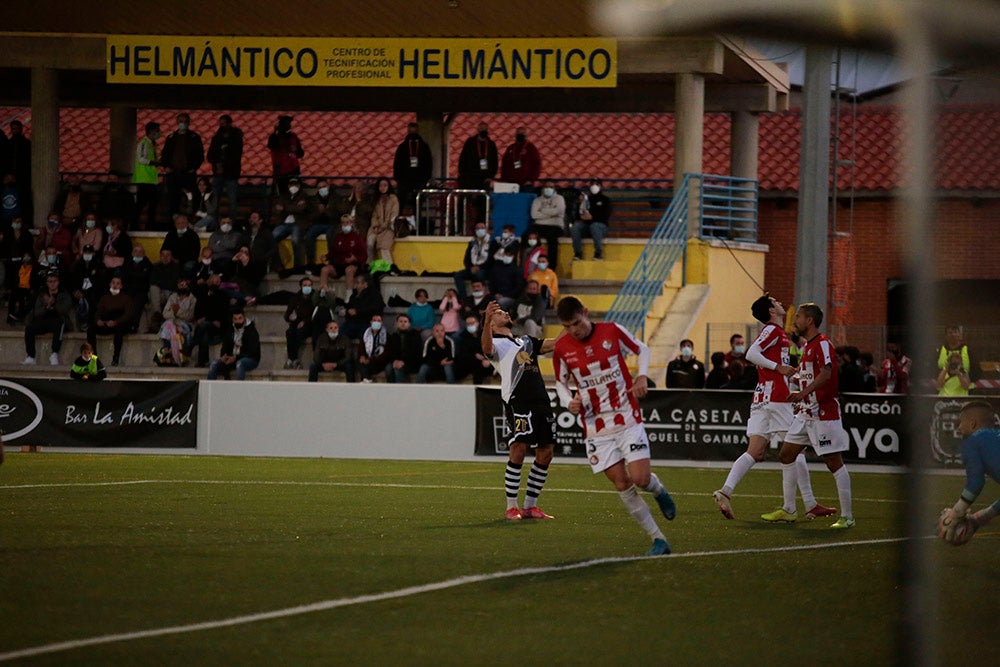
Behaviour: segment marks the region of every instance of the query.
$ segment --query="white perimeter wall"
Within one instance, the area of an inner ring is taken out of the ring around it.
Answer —
[[[252,382],[202,381],[199,388],[198,429],[198,454],[218,455],[441,460],[475,461],[475,399],[473,386],[376,384],[332,382]],[[183,453],[191,450],[158,450],[162,453]]]

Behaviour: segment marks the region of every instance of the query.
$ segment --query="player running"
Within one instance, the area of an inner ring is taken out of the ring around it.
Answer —
[[[791,392],[789,379],[795,372],[795,367],[789,365],[790,341],[783,328],[785,310],[780,302],[766,294],[756,300],[751,307],[752,316],[764,325],[759,335],[745,355],[746,360],[758,367],[758,381],[753,397],[747,427],[749,442],[747,450],[734,463],[723,487],[712,494],[725,519],[734,519],[731,497],[737,485],[755,464],[764,460],[767,447],[775,436],[783,439],[792,422],[793,412],[789,397]],[[804,453],[800,453],[794,460],[796,480],[806,508],[805,517],[809,520],[835,514],[837,509],[825,507],[816,502]]]
[[[505,488],[507,503],[505,518],[509,520],[532,519],[554,519],[537,506],[537,500],[545,483],[555,444],[556,424],[550,401],[538,364],[538,355],[552,352],[555,343],[553,339],[541,340],[527,336],[514,337],[511,328],[511,318],[495,301],[491,301],[484,312],[481,344],[484,355],[488,357],[500,374],[505,420],[511,435],[508,444],[509,457],[505,472]],[[523,509],[518,508],[518,496],[524,458],[529,447],[534,453],[534,461],[528,479]]]
[[[553,358],[557,393],[562,404],[573,414],[582,416],[587,456],[594,473],[603,472],[613,484],[629,512],[654,541],[646,555],[670,554],[670,547],[643,499],[637,494],[636,485],[653,495],[663,515],[670,521],[676,516],[675,503],[658,478],[650,469],[648,441],[638,403],[647,393],[647,378],[650,359],[650,349],[620,325],[606,322],[594,323],[589,320],[589,312],[576,297],[564,297],[557,305],[557,315],[567,334],[556,340]],[[638,374],[634,383],[625,363],[625,354],[638,354]],[[568,385],[572,376],[578,390],[575,397]]]
[[[790,523],[796,521],[795,491],[797,478],[794,461],[807,445],[811,445],[833,474],[837,489],[842,515],[830,528],[845,529],[854,527],[856,523],[852,512],[852,497],[850,477],[841,455],[849,446],[847,434],[842,427],[838,394],[838,372],[837,357],[832,342],[817,329],[823,322],[823,311],[814,302],[800,305],[794,319],[795,332],[808,341],[803,349],[798,369],[799,385],[800,389],[790,394],[789,399],[794,404],[794,418],[779,452],[779,456],[782,466],[783,506],[775,511],[762,515],[762,519],[769,522]]]
[[[975,530],[986,524],[1000,513],[1000,499],[983,509],[973,514],[966,514],[984,488],[987,475],[995,481],[1000,482],[1000,429],[996,428],[996,420],[992,406],[985,400],[977,400],[966,404],[961,408],[958,428],[958,432],[965,437],[961,446],[962,460],[966,469],[966,483],[959,499],[952,508],[946,509],[943,521],[947,524],[966,516]]]

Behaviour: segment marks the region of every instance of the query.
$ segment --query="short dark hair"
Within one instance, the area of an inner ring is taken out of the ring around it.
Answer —
[[[822,309],[816,304],[812,302],[807,302],[799,305],[799,311],[803,312],[805,316],[811,318],[814,324],[817,328],[821,326],[823,321],[824,315]]]
[[[737,333],[733,333],[735,334],[732,334],[729,340],[730,345],[732,346],[737,338],[744,338],[743,334]]]
[[[761,323],[766,324],[770,322],[770,310],[773,306],[771,299],[768,293],[766,293],[754,301],[751,307],[751,312],[754,318]]]
[[[715,352],[711,355],[710,359],[712,366],[722,366],[725,362],[725,353],[721,352]]]
[[[682,339],[680,342],[680,346],[684,346],[685,343],[688,343],[693,349],[694,343],[692,340],[688,339]]]
[[[149,134],[156,131],[160,129],[160,123],[150,121],[145,124],[145,133]]]
[[[565,296],[558,302],[556,311],[558,319],[562,322],[566,322],[572,320],[576,315],[581,313],[586,309],[583,303],[575,296]]]
[[[305,276],[301,278],[300,277],[299,283],[300,287],[303,286],[304,282],[308,281],[312,284],[312,278],[309,276]]]
[[[229,123],[232,123],[232,117],[228,114],[224,114],[220,116],[220,119]]]

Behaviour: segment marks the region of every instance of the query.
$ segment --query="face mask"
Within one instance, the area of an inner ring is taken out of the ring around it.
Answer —
[[[50,265],[55,264],[57,260],[57,256],[55,255],[47,255],[46,257],[47,261]]]
[[[478,330],[478,326],[476,325],[468,325],[466,328],[469,333],[472,334],[476,334]]]
[[[501,259],[504,264],[511,264],[514,258],[508,255],[507,256],[503,256]]]
[[[137,264],[141,263],[143,261],[144,257],[137,256],[133,256],[133,262]]]
[[[86,263],[92,260],[94,256],[94,255],[89,253],[87,254],[83,254],[82,257]]]
[[[686,347],[686,346],[681,348],[681,355],[686,358],[687,358],[691,357],[693,353],[693,349],[690,347]]]
[[[552,197],[554,194],[554,189],[552,188],[543,188],[543,196],[548,197]]]
[[[117,295],[122,291],[118,288],[110,288],[109,291],[111,295]]]
[[[220,226],[220,230],[224,233],[229,233],[232,229],[232,225],[226,224]]]
[[[314,289],[310,286],[303,286],[302,289],[302,293],[305,295],[309,295],[312,293],[312,289]]]
[[[85,362],[89,363],[93,357],[88,355],[89,356],[83,356],[82,358]]]
[[[299,187],[297,186],[289,186],[289,192],[294,195],[295,194],[299,191]]]
[[[382,323],[377,321],[371,323],[371,327],[372,331],[376,331],[376,332],[380,330],[382,326]]]
[[[212,260],[208,258],[201,260],[203,265],[207,266],[211,265]]]
[[[342,228],[343,232],[348,233],[352,231],[353,227],[352,225],[343,225]]]
[[[330,340],[333,340],[337,338],[339,334],[339,332],[327,332],[327,334]]]
[[[107,225],[105,229],[108,235],[112,234],[114,231],[114,227],[110,226],[112,225]]]
[[[543,271],[547,270],[548,266],[548,264],[544,262],[539,262],[537,265],[538,270]]]
[[[508,232],[504,232],[500,235],[503,239],[507,239],[511,238],[511,234]]]
[[[19,223],[12,223],[11,228],[12,226],[12,230],[17,231],[18,231],[22,228],[22,224],[18,222]]]
[[[190,289],[188,288],[180,288],[176,291],[181,295],[186,295],[190,294]]]
[[[472,292],[473,296],[478,299],[483,297],[484,293],[482,290],[477,290]]]
[[[589,189],[591,193],[595,195],[599,193],[601,189],[599,185],[593,184],[595,185],[591,185]]]
[[[527,243],[529,247],[534,247],[537,245],[538,241],[537,239],[528,239]]]
[[[85,223],[88,229],[92,229],[96,227],[96,220],[91,219],[87,219]]]
[[[181,131],[186,131],[188,128],[188,123],[180,122],[182,123],[178,123],[178,129]]]
[[[58,226],[58,220],[54,219],[48,219],[48,224],[50,228],[54,228]]]
[[[485,237],[486,235],[486,230],[484,229],[476,229],[475,232],[476,237],[481,239]]]
[[[733,348],[733,352],[737,354],[743,354],[745,351],[745,346],[743,345],[735,345]]]
[[[245,323],[246,322],[242,322],[238,323],[234,323],[234,327],[237,329],[241,329],[244,327]]]
[[[318,189],[318,195],[322,197],[326,197],[329,193],[329,188],[325,187],[322,187]]]

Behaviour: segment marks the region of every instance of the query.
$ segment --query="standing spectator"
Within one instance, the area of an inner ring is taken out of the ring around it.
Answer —
[[[58,213],[61,219],[69,219],[73,228],[77,225],[85,213],[82,189],[79,176],[71,173],[61,185],[59,193],[53,206],[53,210]]]
[[[25,218],[33,219],[31,168],[31,141],[24,135],[22,122],[15,120],[9,124],[11,134],[7,148],[9,171],[14,174],[24,208]]]
[[[586,192],[582,195],[577,219],[571,229],[571,234],[575,260],[583,260],[582,238],[587,237],[592,238],[594,243],[594,260],[603,260],[604,242],[608,228],[612,208],[611,201],[602,191],[602,183],[600,179],[592,179]]]
[[[239,180],[242,169],[242,160],[244,145],[243,131],[232,125],[232,118],[227,114],[222,114],[219,119],[219,128],[211,139],[207,155],[207,161],[211,164],[213,176],[212,183],[212,189],[218,198],[225,191],[228,202],[229,216],[235,218],[238,214],[238,200]]]
[[[458,170],[458,185],[459,189],[489,190],[500,166],[497,146],[489,137],[489,129],[487,123],[481,121],[477,127],[477,133],[466,140],[459,157]],[[468,229],[469,225],[484,220],[484,202],[482,197],[460,197],[460,205],[463,215],[463,228]],[[469,201],[472,205],[462,205]]]
[[[438,308],[441,314],[441,318],[440,322],[448,336],[454,338],[460,333],[462,316],[462,304],[458,297],[456,290],[452,288],[447,288]],[[473,286],[475,290],[477,285],[482,286],[481,281],[474,281]],[[483,288],[481,293],[485,299],[485,291]],[[427,337],[422,335],[425,341],[430,333],[429,329]],[[433,329],[433,324],[430,329]]]
[[[277,247],[270,229],[264,224],[262,216],[254,210],[249,217],[249,228],[248,232],[250,248],[250,260],[255,268],[255,272],[263,278],[266,274],[271,263],[273,256],[277,254]]]
[[[473,238],[467,244],[463,259],[464,268],[458,271],[454,275],[455,286],[459,299],[464,299],[466,295],[465,282],[479,280],[483,281],[488,279],[494,263],[494,257],[498,250],[496,241],[489,236],[486,223],[479,222],[475,225]]]
[[[23,205],[24,199],[21,195],[13,173],[3,173],[2,187],[0,187],[0,228],[7,227],[15,217],[27,217]]]
[[[455,384],[457,380],[455,365],[456,354],[455,349],[455,342],[445,334],[444,327],[439,323],[432,328],[432,336],[424,342],[421,365],[418,372],[417,382],[422,384],[443,377],[448,384]]]
[[[327,265],[320,270],[320,289],[325,292],[328,288],[328,281],[343,276],[345,283],[345,299],[349,299],[355,290],[357,273],[364,268],[368,258],[365,240],[359,232],[355,230],[353,221],[346,213],[341,219],[340,229],[328,243]]]
[[[385,304],[378,285],[371,281],[366,274],[358,274],[355,279],[356,289],[347,302],[345,308],[346,314],[343,329],[343,333],[353,341],[360,341],[375,314],[381,315],[385,309]]]
[[[192,293],[189,279],[181,277],[177,280],[176,291],[170,294],[162,311],[163,324],[158,334],[161,341],[171,348],[171,356],[176,365],[186,365],[187,361],[182,353],[193,332],[193,326],[197,304],[197,298]]]
[[[542,163],[540,154],[535,145],[527,140],[528,132],[526,127],[517,127],[515,135],[515,141],[505,149],[501,163],[500,180],[509,183],[517,183],[521,192],[532,192],[540,176]]]
[[[283,222],[275,227],[272,234],[277,245],[286,238],[291,237],[293,256],[293,267],[298,268],[304,267],[306,263],[306,235],[309,225],[309,201],[307,195],[302,190],[300,181],[296,178],[289,178],[286,183],[284,193],[273,209]],[[276,257],[280,261],[280,252]],[[289,271],[284,275],[290,275]]]
[[[371,316],[370,325],[363,333],[360,347],[358,360],[363,382],[372,382],[373,376],[384,369],[388,361],[386,346],[387,342],[387,333],[383,326],[383,320],[380,312]]]
[[[87,213],[85,219],[84,224],[77,231],[72,240],[72,260],[79,259],[84,247],[89,245],[95,248],[103,248],[104,230],[98,226],[97,217],[95,213]]]
[[[165,170],[165,181],[169,212],[172,216],[180,211],[182,190],[192,193],[196,192],[196,174],[205,158],[203,142],[200,135],[190,129],[190,116],[183,112],[177,115],[177,129],[166,138],[162,151],[160,161]]]
[[[358,180],[352,187],[352,191],[345,204],[345,213],[350,219],[354,228],[363,238],[367,238],[367,233],[370,226],[371,218],[374,207],[374,202],[368,185],[363,181]]]
[[[873,353],[866,351],[859,354],[859,363],[863,371],[864,383],[864,393],[874,393],[878,390],[878,371],[875,367]]]
[[[153,264],[146,256],[144,247],[137,243],[133,246],[131,260],[125,264],[123,279],[125,292],[132,300],[135,311],[130,324],[130,333],[137,333],[140,325],[141,315],[145,310],[148,299]]]
[[[206,177],[198,177],[197,182],[197,192],[196,199],[192,207],[192,214],[195,220],[194,229],[214,232],[218,226],[218,197],[212,185]]]
[[[111,278],[107,292],[99,299],[90,325],[87,330],[87,340],[96,351],[96,339],[98,335],[113,335],[113,349],[112,366],[119,365],[124,336],[129,330],[135,310],[131,299],[123,291],[123,283],[120,277],[116,276]]]
[[[196,231],[190,227],[189,220],[186,215],[180,214],[175,217],[173,227],[166,234],[161,249],[165,249],[170,251],[174,260],[179,264],[181,271],[187,275],[192,275],[195,270],[201,248],[201,240]]]
[[[935,380],[935,386],[940,396],[968,396],[971,383],[969,372],[965,369],[963,355],[959,352],[952,352],[947,359],[945,368],[941,369]]]
[[[537,256],[536,268],[528,275],[528,280],[536,281],[541,286],[541,292],[545,297],[547,302],[545,307],[554,307],[558,301],[559,295],[559,287],[558,276],[549,265],[548,255],[543,252]]]
[[[746,351],[745,339],[743,335],[738,333],[733,333],[729,339],[730,345],[730,350],[725,355],[725,360],[728,366],[735,360],[744,360]]]
[[[695,357],[693,350],[694,345],[692,340],[686,338],[680,342],[679,351],[679,356],[668,363],[666,374],[666,388],[672,388],[699,389],[704,387],[705,381],[705,372],[703,364]]]
[[[284,369],[298,369],[303,367],[299,358],[301,347],[305,340],[312,337],[312,316],[314,307],[312,297],[313,287],[312,278],[304,277],[299,281],[300,289],[289,301],[284,314],[284,319],[288,326],[285,333],[286,341],[286,361],[284,365]]]
[[[279,115],[274,132],[268,137],[267,146],[270,153],[273,169],[273,174],[277,195],[282,196],[287,194],[289,181],[291,177],[300,175],[300,160],[304,155],[304,151],[297,135],[291,131],[293,116]]]
[[[3,293],[9,297],[7,323],[12,324],[24,316],[27,310],[27,302],[19,292],[21,288],[21,270],[26,258],[29,265],[27,285],[30,286],[31,270],[30,266],[33,262],[34,252],[33,253],[34,240],[31,234],[24,228],[23,221],[19,216],[11,221],[10,227],[0,233],[0,283],[3,283]]]
[[[336,201],[330,190],[329,183],[326,179],[319,179],[317,183],[316,195],[309,199],[308,211],[310,222],[305,238],[305,245],[306,263],[311,266],[317,264],[316,259],[318,255],[316,248],[317,241],[319,236],[326,236],[328,248],[334,229],[334,215],[336,215]]]
[[[108,174],[108,178],[99,196],[98,205],[98,214],[103,219],[118,218],[127,222],[130,229],[135,220],[136,200],[132,193],[120,182],[121,174],[117,171],[113,171]]]
[[[956,325],[950,325],[946,327],[945,342],[937,351],[937,367],[939,371],[947,369],[952,355],[957,353],[961,359],[962,369],[971,381],[978,379],[978,369],[968,346],[964,341],[961,327]]]
[[[35,339],[38,334],[52,333],[50,365],[60,365],[59,352],[61,348],[62,334],[70,322],[69,318],[72,306],[70,295],[60,288],[60,279],[58,274],[52,273],[45,277],[45,286],[40,291],[26,325],[24,334],[26,355],[22,365],[36,365],[36,350]]]
[[[80,355],[73,363],[70,369],[70,378],[74,380],[88,382],[97,382],[105,379],[107,374],[103,364],[94,353],[93,349],[90,343],[85,342],[81,346],[80,351]]]
[[[353,357],[350,341],[339,334],[339,325],[334,319],[326,323],[324,334],[319,337],[314,346],[313,361],[309,368],[308,382],[318,382],[319,372],[343,372],[347,382],[352,383],[356,381]]]
[[[551,182],[544,182],[541,191],[541,196],[532,200],[530,213],[532,222],[526,231],[529,233],[533,231],[546,239],[547,252],[552,269],[556,270],[558,262],[558,239],[561,235],[565,222],[566,203],[562,195],[557,193],[554,186]]]
[[[704,388],[709,389],[722,389],[729,381],[729,373],[726,367],[725,357],[725,353],[721,352],[713,352],[710,358],[711,368],[706,379]]]
[[[422,359],[422,342],[420,334],[412,328],[410,318],[404,314],[399,314],[396,320],[396,330],[388,336],[386,346],[387,363],[385,369],[386,381],[390,383],[408,383],[408,376],[419,372]]]
[[[474,316],[470,316],[465,320],[465,324],[457,342],[457,369],[459,377],[472,376],[474,384],[482,384],[494,375],[493,365],[483,352],[481,338],[479,320]]]
[[[106,271],[102,263],[97,257],[94,247],[87,244],[83,249],[81,256],[70,267],[67,285],[76,306],[75,314],[77,319],[77,328],[82,330],[88,326],[91,314],[95,312],[98,299],[104,292],[107,284]]]
[[[396,149],[393,162],[393,177],[398,187],[399,206],[413,208],[417,192],[426,186],[432,175],[433,169],[433,160],[431,150],[429,146],[420,135],[418,124],[410,122],[407,126],[407,135]]]
[[[375,259],[377,249],[381,258],[391,264],[393,263],[391,251],[394,241],[394,223],[399,214],[399,202],[388,179],[383,177],[377,180],[375,205],[372,214],[367,239],[367,249],[369,258]]]
[[[514,258],[509,249],[500,252],[500,262],[495,262],[490,274],[490,281],[493,297],[504,311],[512,308],[524,287],[524,278],[521,270],[514,262]]]
[[[843,393],[859,393],[864,391],[864,373],[857,361],[861,352],[854,346],[841,346],[835,349],[839,362],[838,375],[838,392]]]
[[[235,310],[231,316],[232,330],[223,337],[220,358],[212,362],[206,379],[212,380],[217,379],[220,374],[228,380],[231,372],[235,369],[239,381],[245,380],[247,373],[255,369],[259,364],[261,356],[260,340],[259,335],[253,322],[247,319],[242,310]]]
[[[141,330],[147,333],[152,333],[158,330],[160,315],[171,294],[175,289],[179,279],[182,275],[180,266],[174,259],[172,251],[164,245],[160,251],[159,262],[153,264],[150,270],[149,281],[150,281],[147,304],[139,325]]]
[[[229,325],[230,304],[228,298],[220,289],[221,277],[213,274],[208,280],[204,288],[197,292],[197,299],[195,309],[195,326],[193,334],[188,340],[183,351],[184,356],[190,357],[195,347],[199,348],[197,363],[197,367],[207,367],[208,363],[210,346],[217,343],[226,332]]]
[[[539,281],[530,278],[526,283],[524,289],[514,305],[512,319],[512,327],[516,335],[526,335],[537,338],[542,337],[545,311],[549,300],[543,295]]]
[[[429,336],[432,328],[436,320],[434,309],[428,300],[429,298],[428,292],[422,288],[418,288],[415,293],[415,302],[407,308],[408,325],[412,325],[412,329],[423,337]],[[459,305],[457,300],[452,304],[457,313]]]
[[[877,384],[879,393],[900,394],[908,394],[912,362],[902,351],[899,342],[888,342],[886,350],[886,355],[877,378]]]
[[[156,142],[161,136],[160,125],[155,122],[147,122],[144,129],[145,136],[138,141],[132,179],[136,187],[136,207],[134,217],[140,223],[140,229],[156,229],[156,216],[159,196],[158,187],[159,178],[157,169],[160,164]],[[147,210],[145,224],[142,223],[143,209]]]

